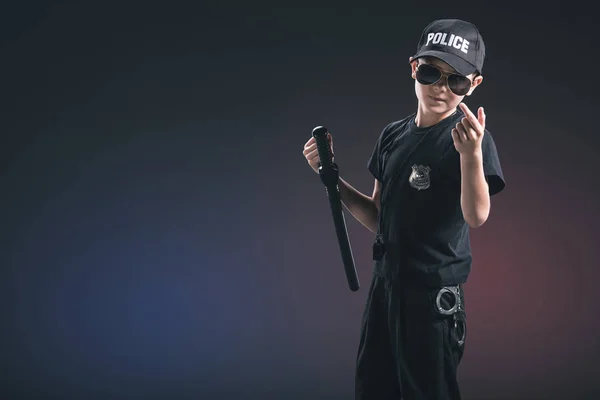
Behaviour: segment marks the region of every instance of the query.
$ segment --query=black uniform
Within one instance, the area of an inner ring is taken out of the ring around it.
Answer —
[[[375,263],[372,282],[364,315],[356,371],[356,399],[451,400],[460,399],[456,371],[463,353],[466,328],[464,301],[461,285],[466,282],[471,266],[469,228],[463,217],[460,202],[461,180],[460,155],[454,147],[451,131],[464,115],[458,108],[456,113],[432,127],[420,128],[416,126],[414,114],[402,120],[391,123],[381,133],[368,164],[369,170],[382,185],[377,241],[374,247]],[[501,191],[505,184],[495,144],[490,133],[486,130],[482,143],[484,169],[491,196]],[[446,315],[441,313],[438,306],[450,311]]]

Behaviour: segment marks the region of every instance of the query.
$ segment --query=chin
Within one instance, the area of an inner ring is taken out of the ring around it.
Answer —
[[[451,108],[449,104],[445,102],[426,102],[425,105],[427,110],[432,113],[437,114],[443,114],[448,112]]]

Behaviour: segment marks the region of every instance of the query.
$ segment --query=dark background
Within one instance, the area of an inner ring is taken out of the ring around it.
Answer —
[[[470,332],[460,376],[465,400],[598,399],[600,391],[599,295],[599,144],[595,119],[598,102],[597,58],[591,52],[599,39],[592,12],[575,4],[534,9],[522,3],[491,10],[491,3],[415,2],[308,3],[92,2],[21,2],[0,10],[0,100],[0,215],[2,334],[0,363],[3,398],[76,399],[352,399],[353,373],[361,317],[370,277],[372,234],[346,214],[362,290],[354,294],[347,289],[324,188],[303,158],[302,147],[317,124],[331,129],[342,176],[361,191],[371,193],[373,181],[365,165],[382,127],[415,111],[416,100],[408,63],[423,28],[433,19],[448,17],[471,20],[480,28],[488,48],[483,83],[466,103],[473,110],[485,106],[488,129],[494,134],[507,182],[506,190],[493,199],[491,217],[483,227],[473,231],[474,267],[466,289]]]

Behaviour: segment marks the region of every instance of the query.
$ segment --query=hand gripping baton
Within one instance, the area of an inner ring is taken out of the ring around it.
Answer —
[[[327,137],[328,131],[324,126],[319,126],[313,129],[312,134],[315,139],[320,160],[319,174],[322,181],[326,188],[334,223],[348,284],[351,291],[357,291],[360,287],[353,257],[340,197],[338,184],[339,180],[339,173],[338,166],[333,162],[331,150]]]

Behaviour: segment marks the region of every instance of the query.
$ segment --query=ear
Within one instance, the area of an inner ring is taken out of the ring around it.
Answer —
[[[416,70],[418,63],[419,62],[412,57],[409,57],[409,62],[411,66],[411,77],[414,79],[416,79]]]
[[[476,88],[478,86],[482,83],[483,79],[483,76],[480,75],[473,79],[473,82],[471,88],[467,94],[466,95],[466,96],[470,96]]]

